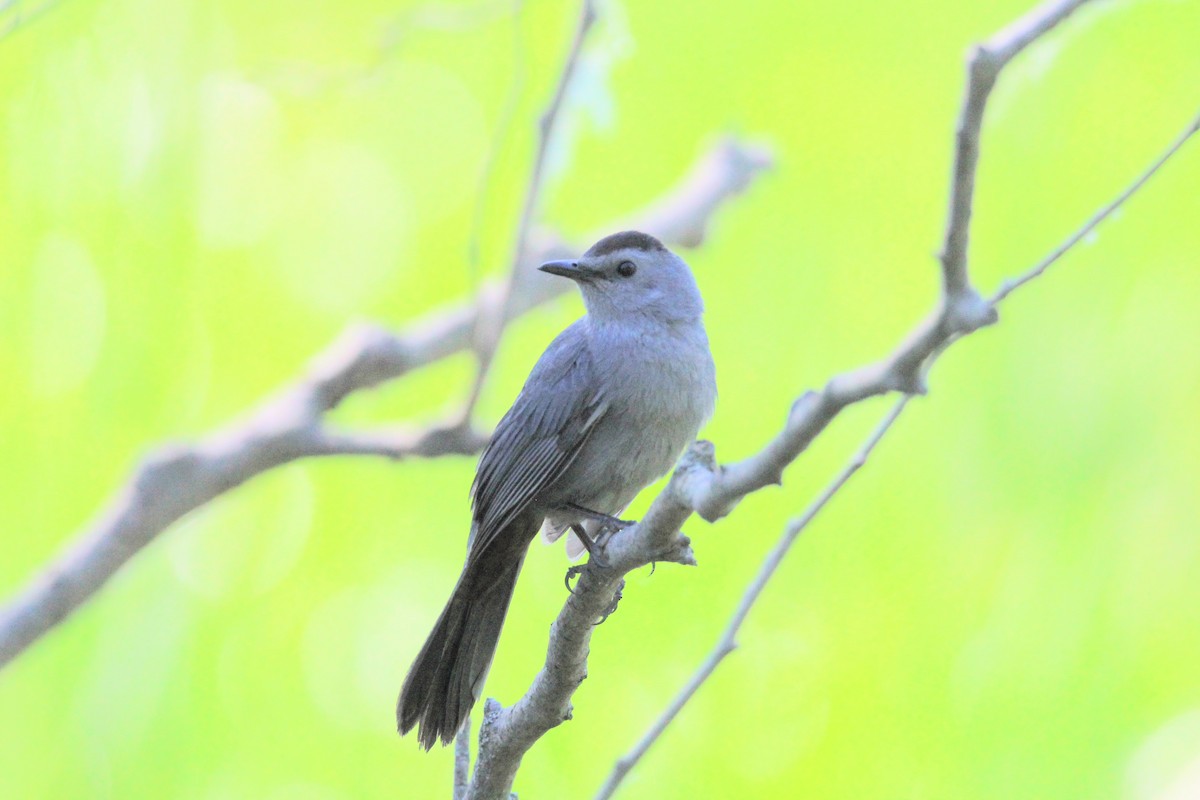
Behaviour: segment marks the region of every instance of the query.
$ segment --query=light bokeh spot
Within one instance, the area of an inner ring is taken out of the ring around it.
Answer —
[[[102,349],[106,325],[106,298],[104,285],[90,254],[83,244],[63,233],[54,233],[46,237],[33,265],[32,307],[30,336],[31,380],[34,393],[43,396],[54,396],[73,390],[85,381],[94,369]]]
[[[378,730],[382,720],[387,721],[406,670],[436,618],[446,586],[434,578],[443,571],[441,565],[412,563],[374,584],[349,588],[331,597],[311,615],[302,644],[306,680],[314,704],[333,723],[348,729]],[[423,602],[422,598],[438,598],[431,602]]]
[[[314,505],[312,483],[303,468],[294,467],[267,475],[257,481],[253,494],[224,497],[190,517],[170,536],[167,545],[169,561],[181,582],[195,593],[210,601],[221,601],[237,595],[256,596],[272,588],[290,572],[303,552],[311,529]]]
[[[203,242],[214,247],[244,246],[257,242],[268,232],[278,216],[280,203],[282,122],[277,103],[266,89],[236,75],[218,74],[206,78],[200,87],[200,126],[198,225]]]
[[[1126,779],[1130,800],[1193,800],[1200,795],[1200,709],[1194,709],[1172,719],[1155,732],[1138,748],[1127,769]]]
[[[412,223],[409,198],[385,160],[365,148],[352,145],[317,142],[305,150],[291,169],[291,188],[284,216],[283,235],[276,242],[273,264],[276,277],[291,294],[313,308],[337,314],[352,312],[391,284],[409,241]]]

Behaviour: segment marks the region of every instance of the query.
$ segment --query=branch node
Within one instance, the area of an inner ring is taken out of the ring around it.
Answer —
[[[821,415],[826,403],[838,403],[843,393],[840,379],[836,377],[828,380],[822,392],[807,390],[793,402],[790,408],[785,426],[785,430],[789,432],[805,429],[811,425],[813,420]]]
[[[725,498],[709,493],[704,496],[703,501],[695,505],[696,513],[707,522],[712,523],[728,515],[740,503],[741,497]]]
[[[980,43],[971,48],[968,55],[968,70],[972,83],[981,84],[990,90],[1004,64],[1000,56],[989,49],[986,44]]]
[[[802,414],[807,414],[814,410],[813,407],[821,402],[821,394],[811,389],[806,391],[794,401],[791,407],[788,420],[789,424]]]
[[[309,367],[308,375],[315,411],[333,410],[349,394],[357,389],[366,388],[408,371],[413,361],[408,345],[391,332],[377,325],[360,323],[349,327],[331,346],[314,358]]]
[[[722,157],[726,159],[734,169],[730,170],[734,178],[733,187],[735,191],[740,191],[747,187],[758,173],[771,169],[775,163],[775,156],[770,147],[752,142],[744,143],[730,135],[721,140],[719,151]]]
[[[895,391],[910,395],[926,395],[928,391],[928,385],[922,373],[921,362],[910,363],[906,362],[896,362],[893,368],[887,371],[884,376],[884,383],[889,391]]]
[[[671,548],[656,559],[658,561],[667,561],[680,564],[686,566],[698,566],[698,564],[691,546],[691,541],[689,537],[681,533],[672,544]]]
[[[699,440],[692,444],[680,459],[671,480],[683,505],[691,508],[706,521],[712,522],[728,514],[741,498],[727,498],[719,491],[712,490],[719,481],[723,471],[715,460],[715,447],[711,441]]]
[[[482,740],[486,733],[490,735],[492,728],[496,725],[504,710],[503,706],[495,699],[490,697],[485,700],[483,718],[481,725],[480,738]]]
[[[950,334],[965,334],[996,323],[1000,317],[994,305],[984,298],[972,288],[968,288],[949,297],[945,305],[944,318]]]

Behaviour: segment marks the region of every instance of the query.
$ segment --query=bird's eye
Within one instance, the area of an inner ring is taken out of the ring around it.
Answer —
[[[630,261],[625,261],[620,263],[617,269],[617,273],[622,277],[627,278],[633,276],[637,269],[636,265]]]

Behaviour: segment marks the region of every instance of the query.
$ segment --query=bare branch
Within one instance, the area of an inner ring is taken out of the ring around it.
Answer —
[[[520,269],[529,266],[529,239],[545,181],[545,163],[561,108],[569,86],[576,71],[584,43],[596,19],[594,0],[582,0],[576,29],[551,99],[539,120],[537,144],[530,176],[517,229],[516,241],[508,277],[504,284],[499,300],[479,314],[473,341],[478,363],[474,379],[462,411],[460,422],[468,425],[479,400],[508,318],[508,308],[518,283]]]
[[[369,432],[346,432],[318,429],[313,432],[304,453],[304,457],[344,455],[376,456],[396,460],[414,457],[430,458],[448,455],[470,455],[481,451],[489,439],[491,434],[467,427],[455,426],[451,427],[432,427],[421,430],[384,430]]]
[[[464,721],[455,738],[454,757],[453,800],[464,800],[469,784],[470,774],[471,724],[470,715]]]
[[[396,334],[371,325],[354,326],[314,360],[303,377],[265,401],[245,418],[191,445],[168,445],[149,455],[97,520],[85,528],[65,550],[0,611],[0,668],[9,662],[98,591],[113,574],[159,534],[184,515],[259,474],[299,458],[354,454],[395,458],[476,452],[486,437],[464,425],[405,432],[347,433],[326,428],[325,416],[350,395],[394,379],[467,348],[477,313],[500,297],[495,285],[482,287],[479,302],[437,311]],[[675,231],[703,230],[719,205],[741,191],[762,166],[738,146],[726,144],[704,155],[688,177],[662,202],[667,211],[656,219],[646,218],[645,228],[681,245]],[[562,282],[537,273],[519,284],[505,315],[513,318],[565,291]],[[531,257],[551,259],[572,251],[552,236],[540,235],[531,245]],[[699,203],[691,194],[696,184],[709,192]]]
[[[892,408],[856,454],[802,515],[788,524],[782,536],[771,551],[743,596],[733,616],[715,647],[685,686],[637,744],[617,762],[604,785],[595,796],[596,800],[605,800],[612,797],[622,780],[658,738],[724,658],[737,647],[736,637],[749,612],[782,562],[794,541],[831,499],[865,463],[872,451],[903,411],[912,395],[904,395]]]
[[[1023,49],[1056,26],[1088,0],[1054,0],[1039,6],[986,41],[974,47],[968,56],[967,71],[968,78],[962,106],[958,120],[955,159],[947,225],[941,257],[945,295],[952,298],[970,291],[967,267],[969,232],[979,152],[979,144],[985,106],[1000,71]]]

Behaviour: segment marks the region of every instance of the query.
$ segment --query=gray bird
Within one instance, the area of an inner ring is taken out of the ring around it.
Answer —
[[[511,409],[504,416],[480,459],[472,489],[472,524],[465,565],[450,599],[409,672],[397,703],[397,724],[402,735],[419,724],[419,743],[426,749],[451,742],[481,694],[524,557],[539,528],[552,540],[569,528],[591,550],[591,538],[625,509],[640,490],[666,473],[712,413],[716,395],[715,372],[702,319],[703,302],[687,264],[649,234],[626,230],[601,239],[578,260],[550,261],[539,269],[576,281],[588,313],[557,336],[537,362]]]

